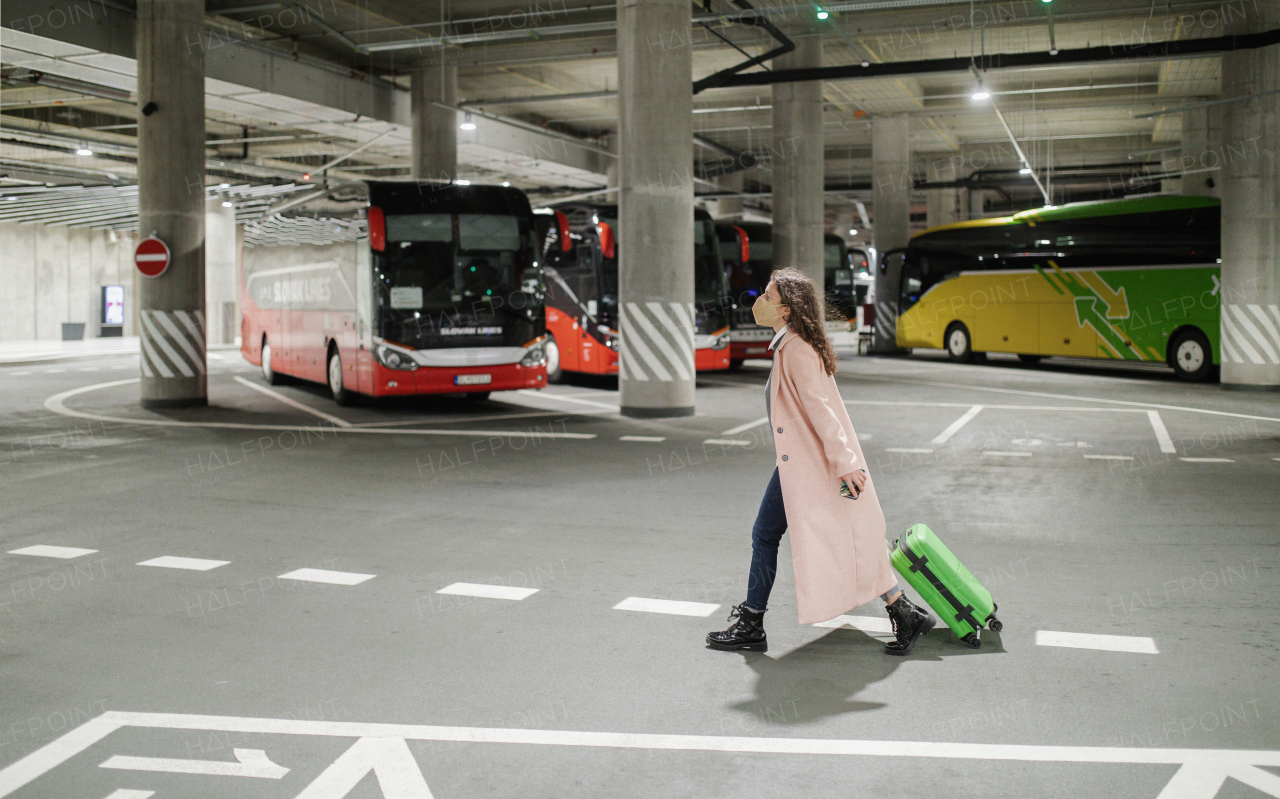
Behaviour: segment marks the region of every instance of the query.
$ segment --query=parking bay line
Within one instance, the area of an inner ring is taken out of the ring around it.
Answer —
[[[1031,457],[1033,453],[1027,451],[983,451],[981,455],[988,456],[1011,457]]]
[[[288,579],[330,584],[353,586],[361,583],[377,575],[355,573],[311,568],[301,568],[278,576],[278,579]]]
[[[208,571],[230,563],[230,561],[174,556],[161,556],[137,563],[138,566],[146,566],[199,571]]]
[[[736,435],[752,428],[770,423],[768,417],[762,417],[755,420],[732,428],[721,433],[722,436],[729,436]]]
[[[620,441],[643,442],[658,443],[666,440],[666,436],[651,436],[629,435],[624,435],[619,438]]]
[[[945,443],[982,411],[984,406],[980,405],[973,405],[969,410],[937,436],[930,443],[937,445]]]
[[[311,414],[330,422],[340,427],[352,427],[351,423],[340,418],[311,407],[277,392],[236,375],[232,379],[238,383],[271,397],[287,405]]]
[[[911,448],[887,447],[885,451],[892,453],[915,454],[931,454],[935,450],[926,448]]]
[[[1146,654],[1160,654],[1153,638],[1036,630],[1035,644],[1045,646],[1139,653]]]
[[[1115,455],[1086,454],[1082,457],[1086,459],[1097,460],[1123,461],[1130,461],[1134,460],[1133,456]]]
[[[1157,410],[1148,410],[1147,414],[1154,432],[1156,436],[1162,453],[1171,454],[1177,452],[1174,444]]]
[[[1184,462],[1195,463],[1234,463],[1235,461],[1229,458],[1213,457],[1180,457],[1179,460]]]
[[[484,598],[512,600],[522,600],[538,592],[539,589],[508,586],[457,582],[436,591],[437,594],[456,595]]]
[[[703,603],[696,602],[629,597],[613,607],[612,609],[689,616],[705,617],[716,611],[720,606],[719,604]]]
[[[619,406],[617,405],[552,393],[545,393],[541,390],[525,389],[519,389],[514,393],[523,395],[560,400],[560,401],[596,407],[606,409],[613,411],[619,411]]]
[[[34,545],[10,551],[9,554],[13,554],[42,557],[48,557],[62,559],[71,559],[98,552],[99,550],[50,545]]]
[[[707,439],[702,443],[723,446],[751,446],[754,442],[746,440],[732,439]]]
[[[253,734],[304,735],[364,739],[390,739],[611,748],[621,749],[842,756],[898,757],[1054,763],[1094,763],[1180,766],[1165,791],[1205,781],[1205,772],[1225,774],[1253,786],[1268,785],[1266,792],[1277,796],[1275,776],[1256,767],[1280,767],[1280,751],[1263,750],[1032,745],[920,741],[752,737],[468,727],[236,717],[162,713],[108,711],[0,770],[0,799],[7,796],[97,744],[121,728],[189,730]],[[1207,797],[1209,793],[1191,794],[1181,790],[1175,795]]]

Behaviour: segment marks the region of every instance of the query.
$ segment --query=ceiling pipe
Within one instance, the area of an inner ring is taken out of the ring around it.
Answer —
[[[1146,59],[1169,60],[1195,57],[1211,54],[1266,47],[1280,43],[1280,28],[1259,33],[1151,43],[1128,46],[1099,46],[1057,51],[1057,56],[1043,51],[988,54],[976,59],[981,70],[1054,66]],[[720,86],[724,88],[819,80],[836,80],[969,71],[973,58],[960,57],[783,70],[742,74],[725,77]]]
[[[695,95],[706,89],[722,85],[726,79],[747,69],[783,55],[794,50],[796,45],[764,16],[760,16],[755,23],[764,29],[779,44],[776,48],[728,68],[714,73],[693,83],[693,91]],[[747,0],[732,0],[733,4],[745,11],[755,11]],[[703,26],[711,31],[710,25],[704,21]]]

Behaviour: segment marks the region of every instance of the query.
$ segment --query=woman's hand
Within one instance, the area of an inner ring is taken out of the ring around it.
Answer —
[[[856,471],[841,477],[842,481],[849,486],[854,493],[855,497],[861,494],[868,478],[865,470],[860,469]]]

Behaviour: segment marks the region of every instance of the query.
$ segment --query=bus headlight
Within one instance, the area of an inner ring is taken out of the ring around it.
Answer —
[[[535,367],[545,365],[547,360],[543,344],[539,343],[528,350],[520,361],[520,365],[527,367]]]
[[[724,333],[717,336],[712,340],[711,349],[716,350],[722,350],[729,346],[730,341],[730,337],[728,333]]]
[[[378,362],[389,369],[405,371],[415,371],[419,366],[408,353],[396,349],[384,344],[378,344],[373,349],[373,354]]]

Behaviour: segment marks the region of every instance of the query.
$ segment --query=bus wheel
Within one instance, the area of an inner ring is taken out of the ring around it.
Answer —
[[[347,406],[354,404],[355,395],[344,387],[343,374],[343,367],[340,354],[335,347],[330,353],[327,367],[328,383],[333,399],[338,405]]]
[[[491,392],[487,391],[483,391],[481,392],[469,392],[465,395],[467,400],[476,402],[489,400]]]
[[[283,383],[283,376],[276,372],[272,368],[272,351],[267,339],[264,337],[261,349],[261,368],[263,377],[266,382],[271,385],[279,385]]]
[[[1211,349],[1208,340],[1202,332],[1194,328],[1181,331],[1171,340],[1169,348],[1169,363],[1178,379],[1190,382],[1204,381],[1209,375],[1212,369]]]
[[[1019,354],[1018,357],[1021,362],[1025,364],[1036,364],[1040,362],[1043,356],[1034,354]]]
[[[546,358],[547,383],[560,383],[563,377],[563,372],[560,366],[560,359],[558,345],[553,335],[548,334],[546,342],[544,346],[544,351]]]
[[[729,368],[731,370],[736,370],[740,369],[743,365],[745,359],[730,359]]]
[[[948,353],[952,361],[963,363],[973,363],[975,359],[975,354],[972,349],[970,334],[967,328],[963,323],[955,322],[946,331],[945,340]]]

